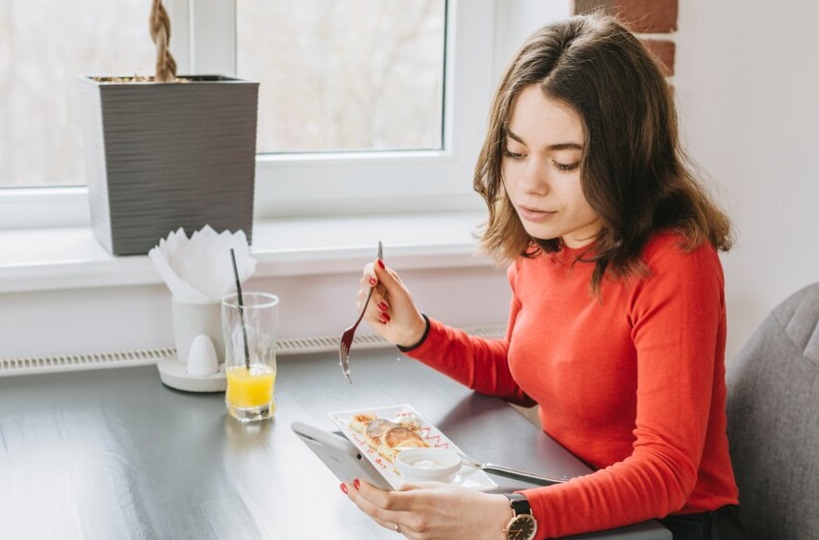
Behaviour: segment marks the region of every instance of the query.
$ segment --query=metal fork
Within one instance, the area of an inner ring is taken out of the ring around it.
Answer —
[[[350,384],[352,384],[349,362],[349,352],[354,338],[355,332],[364,315],[373,292],[373,288],[371,288],[368,294],[357,320],[343,332],[340,342],[339,350],[340,364],[344,375]],[[383,250],[381,241],[379,241],[377,257],[383,259]]]
[[[472,467],[501,476],[518,480],[522,480],[532,484],[543,485],[548,485],[566,482],[568,478],[557,479],[559,478],[548,477],[533,473],[490,463],[482,462],[466,456],[459,452],[457,452],[461,459],[463,464]]]

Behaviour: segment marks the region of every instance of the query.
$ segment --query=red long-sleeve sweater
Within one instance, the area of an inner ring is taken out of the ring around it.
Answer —
[[[723,274],[718,255],[709,244],[686,253],[679,247],[680,237],[666,232],[652,238],[642,255],[649,274],[627,279],[604,278],[598,297],[591,292],[590,283],[593,263],[573,262],[583,250],[564,249],[559,253],[519,259],[508,270],[508,278],[513,292],[507,334],[504,340],[483,340],[432,321],[427,339],[409,354],[479,392],[526,405],[538,404],[543,430],[597,470],[563,484],[525,491],[539,525],[539,540],[615,527],[676,513],[695,513],[737,503],[738,494],[731,466],[726,435],[724,359],[726,326]]]

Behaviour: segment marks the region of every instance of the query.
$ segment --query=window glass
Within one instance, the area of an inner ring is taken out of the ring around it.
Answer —
[[[149,31],[150,2],[146,0],[83,0],[79,3],[60,0],[0,0],[0,187],[23,187],[85,184],[80,121],[77,115],[77,80],[79,75],[147,75],[152,74],[154,50]]]
[[[445,31],[446,0],[238,0],[237,5],[237,76],[259,82],[259,120],[257,150],[262,153],[356,150],[381,150],[438,149],[442,147]]]
[[[451,2],[439,0],[163,0],[173,23],[171,45],[180,73],[236,75],[261,82],[254,216],[260,220],[347,214],[473,209],[480,202],[470,188],[474,157],[479,149],[492,85],[494,0]],[[30,227],[87,226],[89,220],[82,135],[77,111],[79,75],[152,74],[155,50],[148,31],[149,0],[82,0],[0,0],[0,230]],[[1,189],[28,186],[36,189]]]

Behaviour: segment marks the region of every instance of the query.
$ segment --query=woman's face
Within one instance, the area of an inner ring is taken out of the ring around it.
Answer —
[[[524,228],[530,236],[539,239],[561,239],[565,245],[571,248],[581,247],[591,242],[601,227],[600,220],[586,200],[581,187],[581,164],[584,152],[584,134],[581,119],[577,113],[564,103],[547,98],[537,85],[529,85],[516,97],[508,127],[501,169],[505,190]]]

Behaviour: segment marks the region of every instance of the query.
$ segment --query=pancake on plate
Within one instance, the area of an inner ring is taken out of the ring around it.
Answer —
[[[368,445],[392,463],[400,450],[407,448],[420,448],[431,446],[419,435],[420,423],[412,417],[401,417],[398,423],[378,417],[373,414],[364,413],[353,416],[349,422],[350,428],[361,434]]]

